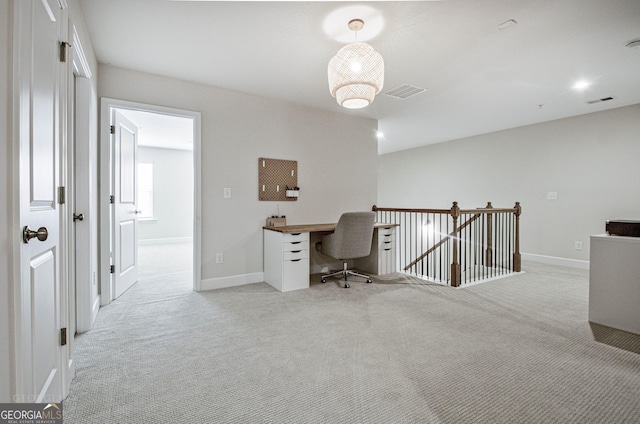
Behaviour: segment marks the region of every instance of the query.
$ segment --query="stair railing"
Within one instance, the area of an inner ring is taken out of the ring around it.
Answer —
[[[518,201],[513,208],[493,208],[490,201],[485,208],[461,210],[457,202],[453,202],[451,209],[427,209],[381,208],[373,206],[372,210],[376,212],[378,222],[399,224],[396,234],[397,269],[409,274],[431,281],[458,287],[477,283],[521,271],[521,262],[519,246],[519,218],[522,210]]]

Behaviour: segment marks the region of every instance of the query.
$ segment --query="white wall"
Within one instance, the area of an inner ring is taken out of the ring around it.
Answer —
[[[193,151],[148,147],[140,146],[138,150],[138,162],[153,163],[154,182],[154,220],[139,220],[138,235],[138,240],[158,240],[191,238],[193,234],[193,177],[194,173],[193,164]]]
[[[202,112],[202,280],[255,274],[263,272],[262,245],[262,228],[265,218],[278,211],[287,215],[288,223],[335,222],[344,210],[369,210],[375,202],[377,190],[376,167],[377,160],[376,121],[306,108],[293,104],[203,85],[102,65],[100,65],[99,96]],[[258,157],[298,160],[300,199],[296,202],[258,202]],[[232,199],[223,199],[223,187],[232,187]],[[224,253],[224,264],[215,264],[215,254]]]
[[[12,104],[11,97],[12,75],[11,70],[12,62],[11,53],[13,12],[9,2],[1,0],[0,5],[0,202],[3,206],[0,210],[0,341],[0,373],[0,395],[0,403],[11,402],[10,388],[11,372],[10,365],[11,361],[10,357],[11,323],[12,312],[9,300],[13,297],[10,287],[13,277],[11,265],[13,261],[12,251],[19,234],[13,225],[11,212],[14,206],[12,195],[13,191],[12,166],[12,115],[11,110]]]
[[[525,253],[587,261],[589,257],[589,235],[604,233],[606,219],[640,219],[640,118],[640,105],[626,107],[497,132],[385,155],[379,158],[378,207],[449,208],[454,200],[463,208],[484,207],[489,200],[496,207],[512,207],[515,201],[520,201],[523,209],[521,220],[521,251]],[[547,192],[558,192],[558,200],[547,201]],[[583,251],[574,250],[574,241],[583,242]]]

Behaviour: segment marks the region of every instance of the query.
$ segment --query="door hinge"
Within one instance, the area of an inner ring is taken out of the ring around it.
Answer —
[[[115,265],[110,265],[110,272],[111,274],[115,273]]]
[[[65,346],[67,343],[67,328],[61,328],[60,331],[60,344],[61,346]]]
[[[66,62],[67,60],[67,52],[69,47],[72,47],[72,45],[66,41],[62,41],[61,43],[60,41],[60,62]]]
[[[58,186],[58,204],[65,204],[66,199],[65,196],[65,188],[64,186],[60,186],[59,188]]]
[[[112,204],[116,203],[115,202],[115,197],[114,195],[110,195],[109,199],[109,203]]]
[[[115,127],[116,126],[112,125],[110,127],[110,134],[115,134]]]

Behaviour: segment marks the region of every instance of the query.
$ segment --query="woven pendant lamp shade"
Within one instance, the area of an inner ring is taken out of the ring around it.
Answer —
[[[375,96],[383,88],[384,76],[384,62],[382,56],[372,48],[369,44],[361,42],[355,42],[342,47],[330,61],[328,65],[328,81],[331,94],[342,107],[354,109],[366,107],[373,102]],[[352,20],[349,25],[355,22],[363,24],[361,20]]]

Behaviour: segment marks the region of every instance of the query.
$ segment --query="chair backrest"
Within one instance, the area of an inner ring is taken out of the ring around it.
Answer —
[[[368,212],[350,212],[342,214],[334,231],[335,245],[338,251],[333,253],[337,256],[331,255],[337,258],[344,259],[358,258],[370,255],[373,234],[376,215],[375,212],[370,211]]]

